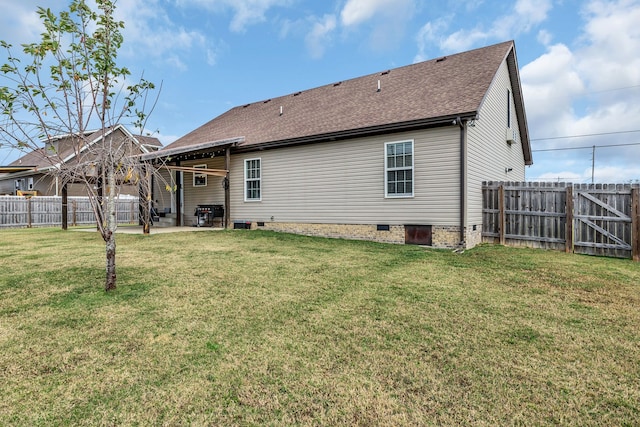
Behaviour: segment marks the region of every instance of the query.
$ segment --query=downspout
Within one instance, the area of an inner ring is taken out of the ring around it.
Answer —
[[[460,241],[459,246],[463,249],[465,246],[465,232],[467,212],[466,211],[467,185],[467,135],[466,120],[463,121],[459,116],[455,121],[458,125],[460,129],[460,187]]]

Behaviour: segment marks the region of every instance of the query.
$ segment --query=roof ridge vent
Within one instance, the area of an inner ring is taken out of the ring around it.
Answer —
[[[295,93],[294,92],[293,96],[298,96],[303,92],[299,91]]]
[[[447,58],[447,56],[443,56],[443,57],[436,59],[436,61],[437,63],[445,61]]]
[[[265,104],[271,101],[271,99],[268,99],[262,102]]]
[[[242,108],[246,108],[250,106],[252,104],[245,104],[247,105],[243,105]]]
[[[388,75],[390,72],[390,70],[388,70],[381,72],[380,75]]]
[[[333,86],[336,87],[342,84],[342,81],[341,81],[334,83]]]

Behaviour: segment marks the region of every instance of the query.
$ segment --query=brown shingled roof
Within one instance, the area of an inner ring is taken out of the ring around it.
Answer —
[[[167,146],[166,150],[237,137],[244,137],[244,141],[239,146],[288,142],[321,140],[323,136],[355,134],[368,130],[393,129],[400,126],[413,123],[435,123],[460,116],[474,117],[493,79],[501,64],[514,48],[513,42],[509,41],[491,46],[368,75],[234,108],[217,117]]]

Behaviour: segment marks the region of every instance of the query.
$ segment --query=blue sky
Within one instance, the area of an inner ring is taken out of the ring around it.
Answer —
[[[535,163],[527,169],[527,180],[591,182],[593,145],[595,149],[595,182],[627,182],[640,180],[640,0],[520,0],[509,2],[498,0],[175,0],[117,0],[117,16],[125,22],[125,44],[120,54],[121,64],[163,87],[159,102],[147,125],[165,145],[232,107],[507,40],[515,40]],[[35,11],[38,4],[58,11],[68,3],[63,0],[0,0],[0,38],[14,44],[38,40],[39,24]],[[0,149],[0,164],[7,164],[18,157],[19,152]]]

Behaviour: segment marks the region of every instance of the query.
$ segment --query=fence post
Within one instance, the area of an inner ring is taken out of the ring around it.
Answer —
[[[640,194],[640,188],[631,188],[632,206],[631,214],[632,218],[632,230],[631,234],[632,238],[632,259],[636,262],[640,262]]]
[[[62,187],[61,194],[62,210],[61,215],[62,227],[63,231],[68,229],[68,192],[67,185],[65,182]]]
[[[565,228],[566,226],[565,237],[565,252],[569,253],[573,252],[573,229],[574,231],[573,222],[574,205],[573,200],[573,186],[569,185],[566,189],[566,198],[565,205],[566,221]]]
[[[499,243],[504,246],[506,242],[505,233],[505,227],[506,223],[505,212],[505,205],[504,186],[505,185],[501,184],[498,189],[499,201]]]
[[[31,198],[29,198],[31,197],[27,198],[27,228],[31,228],[32,226],[32,213]]]
[[[75,226],[77,225],[77,202],[76,200],[72,200],[72,225]]]

